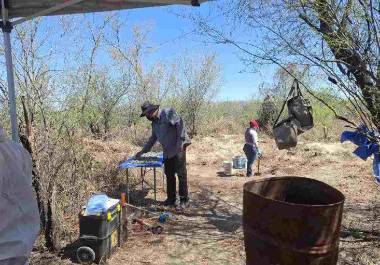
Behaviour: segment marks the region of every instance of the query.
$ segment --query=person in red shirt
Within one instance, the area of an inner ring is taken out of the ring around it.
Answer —
[[[246,129],[245,136],[245,146],[244,144],[243,150],[247,158],[247,171],[246,176],[248,177],[252,176],[252,166],[257,157],[261,154],[258,144],[258,137],[257,133],[259,129],[259,125],[257,121],[252,119],[249,123],[249,128]]]

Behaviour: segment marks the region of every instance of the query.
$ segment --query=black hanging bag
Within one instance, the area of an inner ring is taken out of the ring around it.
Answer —
[[[298,131],[300,130],[299,123],[295,118],[291,116],[287,118],[280,121],[279,120],[289,99],[294,93],[294,88],[292,85],[292,88],[288,95],[274,124],[273,129],[273,133],[275,140],[277,146],[279,150],[288,149],[297,145],[297,139]]]
[[[292,117],[283,120],[275,124],[273,128],[273,136],[274,134],[276,144],[279,150],[286,149],[288,149],[297,145],[297,137],[299,129],[299,124],[297,120]]]
[[[288,149],[297,145],[297,136],[302,133],[312,128],[313,126],[312,108],[310,104],[309,100],[305,99],[302,94],[298,82],[295,78],[290,91],[285,101],[279,114],[273,127],[273,132],[277,146],[280,150],[284,149]],[[284,110],[286,104],[288,108],[289,117],[279,122],[279,119]]]
[[[293,95],[287,102],[288,111],[289,115],[293,117],[298,120],[299,124],[299,128],[298,135],[314,127],[312,112],[312,108],[309,100],[304,98],[301,92],[298,81],[295,79],[292,86],[291,92]]]

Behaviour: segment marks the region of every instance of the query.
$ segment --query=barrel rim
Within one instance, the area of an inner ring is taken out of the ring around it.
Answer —
[[[288,205],[294,206],[311,208],[311,207],[315,208],[324,207],[324,208],[328,207],[332,207],[340,205],[343,205],[345,201],[345,197],[344,194],[337,189],[333,187],[328,184],[318,180],[307,177],[295,176],[284,176],[282,177],[266,177],[262,179],[252,180],[245,183],[244,184],[243,191],[245,191],[249,192],[247,188],[248,185],[255,183],[264,182],[269,180],[273,181],[277,180],[296,179],[302,179],[311,181],[316,182],[323,185],[328,187],[336,192],[343,199],[340,201],[335,203],[327,204],[310,204],[294,203],[268,198],[257,193],[250,192],[251,195],[257,196],[266,200]]]

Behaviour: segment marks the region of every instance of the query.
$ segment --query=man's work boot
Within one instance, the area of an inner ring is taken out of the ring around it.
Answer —
[[[182,209],[185,209],[189,207],[189,200],[187,199],[182,199],[181,198],[180,203],[179,207]]]
[[[168,207],[172,207],[176,206],[176,200],[174,199],[175,200],[171,199],[167,199],[163,202],[163,206]]]

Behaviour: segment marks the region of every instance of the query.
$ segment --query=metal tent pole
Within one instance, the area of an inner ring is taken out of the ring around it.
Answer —
[[[15,142],[19,142],[19,138],[17,120],[16,100],[14,80],[14,75],[12,57],[12,49],[11,45],[10,34],[12,29],[12,25],[8,20],[8,10],[6,5],[5,0],[1,0],[1,12],[2,18],[1,27],[3,32],[4,40],[5,57],[6,61],[7,75],[8,91],[9,109],[11,125],[12,135],[12,140]]]
[[[7,73],[8,91],[10,119],[11,119],[12,139],[15,142],[19,142],[18,128],[17,121],[16,98],[15,91],[14,76],[11,47],[10,35],[11,31],[11,25],[4,25],[2,27],[4,39],[5,54]],[[4,23],[9,23],[8,21]]]

